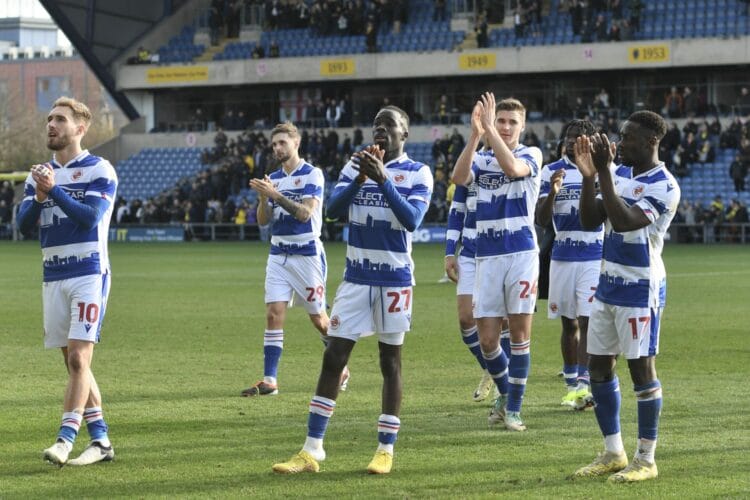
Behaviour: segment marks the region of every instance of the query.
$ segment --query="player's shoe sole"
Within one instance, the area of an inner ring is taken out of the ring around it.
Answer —
[[[383,450],[378,450],[369,464],[366,471],[370,474],[387,474],[391,472],[393,461],[393,455]]]
[[[607,451],[598,454],[597,458],[590,464],[580,468],[573,473],[572,479],[597,477],[621,471],[628,466],[628,461],[627,456],[624,451],[618,454]]]
[[[74,459],[69,460],[66,464],[73,466],[82,466],[89,465],[100,462],[108,462],[114,460],[115,454],[112,446],[104,447],[97,441],[96,441],[89,444],[79,456]]]
[[[294,455],[289,461],[275,464],[271,467],[273,471],[280,474],[293,474],[305,472],[312,472],[316,473],[320,470],[318,462],[308,453],[303,450]]]

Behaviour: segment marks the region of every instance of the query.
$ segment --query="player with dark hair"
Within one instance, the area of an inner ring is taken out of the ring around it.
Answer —
[[[581,226],[591,229],[605,222],[605,231],[601,272],[589,322],[588,339],[589,366],[595,414],[604,439],[605,450],[590,464],[577,470],[573,477],[591,477],[614,473],[608,479],[613,482],[641,481],[657,477],[658,473],[654,458],[662,400],[662,389],[656,373],[655,357],[658,352],[661,314],[666,300],[666,274],[661,254],[665,235],[678,207],[680,195],[679,185],[658,156],[659,143],[666,132],[666,125],[660,116],[650,111],[639,111],[631,115],[622,127],[619,152],[623,165],[611,174],[610,165],[617,149],[604,134],[578,137],[575,149],[576,163],[583,177],[580,210]],[[618,379],[614,372],[617,354],[623,354],[627,361],[638,405],[638,442],[634,460],[629,465],[620,434],[620,414],[621,394]],[[595,186],[597,175],[601,193],[597,196]]]
[[[429,206],[433,185],[432,174],[428,166],[412,160],[404,153],[404,144],[408,136],[408,115],[398,107],[386,106],[379,110],[373,124],[374,144],[355,154],[342,170],[328,204],[327,215],[338,217],[348,212],[349,231],[344,279],[337,291],[331,315],[328,345],[325,352],[316,390],[309,406],[307,438],[302,449],[288,461],[272,465],[276,473],[318,472],[320,463],[326,456],[323,446],[323,439],[338,396],[338,378],[347,362],[355,345],[360,338],[376,333],[379,337],[380,366],[383,377],[381,412],[377,422],[378,448],[366,471],[375,474],[388,474],[393,465],[393,449],[400,426],[400,409],[402,397],[401,349],[406,333],[410,328],[413,304],[412,295],[414,264],[411,255],[411,236],[422,220]]]
[[[538,252],[533,216],[539,189],[539,172],[542,156],[540,149],[523,145],[518,141],[525,125],[525,107],[516,99],[505,99],[496,104],[494,94],[487,92],[481,96],[472,113],[470,136],[456,163],[453,175],[454,184],[469,186],[473,181],[477,184],[476,237],[476,275],[473,298],[481,351],[488,370],[498,388],[499,395],[488,418],[490,426],[502,422],[507,429],[515,431],[527,430],[520,416],[522,401],[530,368],[530,343],[532,319],[535,307],[539,267]],[[509,361],[499,344],[503,316],[509,320],[511,356]],[[480,140],[485,134],[491,150],[476,152]]]
[[[72,98],[63,97],[56,100],[47,118],[47,147],[55,153],[48,164],[34,166],[26,180],[25,195],[17,216],[18,226],[23,233],[29,230],[39,221],[43,264],[43,293],[44,343],[46,348],[61,348],[68,372],[68,381],[64,399],[64,411],[56,442],[44,451],[44,458],[54,464],[86,465],[114,459],[114,451],[108,436],[108,427],[103,417],[101,393],[91,369],[94,347],[99,341],[111,283],[107,241],[118,181],[115,170],[107,160],[90,154],[81,148],[81,141],[90,127],[92,116],[86,105]],[[84,420],[91,441],[78,458],[67,460]]]
[[[541,188],[536,210],[536,223],[546,227],[551,221],[556,235],[552,250],[549,275],[548,318],[553,319],[562,318],[561,346],[563,361],[563,375],[568,391],[560,404],[581,410],[592,404],[588,368],[588,356],[586,352],[586,336],[591,306],[598,279],[602,250],[604,227],[600,225],[590,231],[581,226],[579,214],[579,201],[581,193],[582,177],[576,166],[574,148],[578,137],[592,135],[596,130],[589,120],[576,119],[567,123],[562,132],[563,155],[559,160],[543,167],[541,175]]]

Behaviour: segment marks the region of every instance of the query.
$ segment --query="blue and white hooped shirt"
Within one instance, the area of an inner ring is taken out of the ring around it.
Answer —
[[[573,262],[596,261],[601,260],[604,231],[603,224],[591,230],[584,229],[581,224],[579,211],[583,177],[574,163],[565,157],[542,168],[539,200],[549,195],[551,185],[550,181],[553,174],[562,168],[565,172],[560,190],[555,197],[552,219],[555,232],[555,239],[551,256],[552,260]]]
[[[320,241],[322,222],[322,208],[325,182],[322,170],[311,165],[301,160],[299,165],[289,175],[281,168],[271,173],[269,177],[276,190],[292,201],[299,203],[303,200],[313,198],[318,200],[318,204],[311,217],[307,222],[301,222],[272,200],[267,200],[273,212],[272,222],[271,255],[286,254],[312,256],[322,252],[322,245]]]
[[[349,219],[346,263],[344,280],[353,283],[375,286],[412,286],[414,282],[413,272],[414,264],[411,256],[412,242],[412,233],[403,226],[390,208],[380,187],[372,179],[367,179],[359,189],[348,210]],[[409,200],[419,200],[429,205],[433,188],[433,178],[429,166],[411,160],[405,153],[385,164],[386,174],[400,195]],[[342,169],[335,189],[346,188],[359,174],[350,160]]]
[[[71,197],[79,202],[83,202],[86,197],[95,197],[107,201],[107,207],[98,224],[91,229],[85,229],[69,218],[52,198],[48,197],[43,203],[40,215],[40,240],[43,258],[43,281],[48,282],[95,274],[102,274],[110,271],[108,247],[109,226],[114,204],[118,182],[116,172],[109,162],[84,150],[64,166],[60,164],[53,158],[49,164],[54,170],[55,184]],[[24,202],[33,202],[36,190],[36,184],[30,173],[25,182],[25,193]]]
[[[655,308],[664,306],[666,299],[666,273],[662,257],[662,252],[665,235],[678,207],[681,192],[677,181],[662,162],[650,170],[634,177],[631,168],[623,166],[618,167],[613,178],[616,192],[629,206],[637,205],[652,223],[635,231],[619,232],[614,230],[609,220],[606,221],[603,248],[602,269],[595,297],[602,302],[613,305],[644,308],[649,307]]]
[[[538,148],[520,145],[512,151],[515,157],[524,161],[530,167],[530,174],[524,177],[512,178],[507,176],[498,163],[492,151],[481,151],[474,154],[472,167],[473,179],[477,186],[476,225],[477,234],[476,243],[476,259],[518,253],[538,251],[534,221],[534,214],[540,186],[539,173],[543,155]]]

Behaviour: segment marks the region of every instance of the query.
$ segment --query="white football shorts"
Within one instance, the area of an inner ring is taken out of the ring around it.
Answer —
[[[617,306],[604,303],[594,298],[588,327],[587,344],[587,350],[589,354],[598,355],[616,355],[621,354],[627,359],[634,359],[651,356],[658,354],[659,342],[660,320],[662,308],[644,308]]]
[[[69,339],[98,343],[100,339],[101,328],[105,313],[111,282],[110,274],[97,274],[43,283],[44,344],[46,348],[67,347]]]
[[[269,255],[266,269],[265,292],[265,303],[278,302],[285,302],[304,307],[309,314],[320,314],[326,310],[326,286],[327,270],[325,253],[321,251],[318,255],[313,256],[291,255]]]
[[[539,272],[539,261],[538,252],[529,252],[477,259],[475,284],[473,297],[475,318],[498,317],[506,317],[510,314],[533,314],[535,309],[537,293],[537,284]]]
[[[589,317],[601,269],[601,261],[597,260],[577,262],[562,261],[552,260],[550,264],[549,279],[548,319],[556,319],[561,316],[572,319],[579,317]]]
[[[410,330],[412,307],[412,287],[381,287],[342,282],[337,289],[331,314],[328,332],[328,336],[358,341],[360,337],[365,337],[375,333],[379,334],[379,341],[391,345],[402,345],[406,333]]]
[[[457,295],[473,295],[475,282],[476,268],[476,263],[475,259],[468,257],[459,255],[457,258],[458,276],[457,291]]]

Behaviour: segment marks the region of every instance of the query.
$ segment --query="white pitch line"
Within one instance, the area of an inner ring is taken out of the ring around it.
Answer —
[[[739,274],[741,275],[746,274],[750,274],[750,270],[733,270],[735,271],[713,272],[708,272],[686,273],[669,273],[667,270],[667,281],[671,278],[677,277],[684,278],[690,277],[709,276],[723,276],[730,275],[734,276]]]

